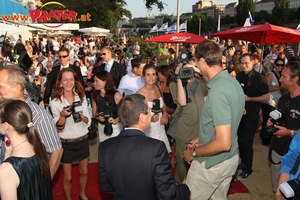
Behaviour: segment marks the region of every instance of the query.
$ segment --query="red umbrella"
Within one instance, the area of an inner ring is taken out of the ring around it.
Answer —
[[[146,42],[154,42],[171,43],[182,43],[193,44],[197,44],[203,41],[207,40],[207,39],[201,36],[196,35],[196,34],[185,32],[179,32],[181,33],[176,33],[163,35],[152,38],[143,41]]]
[[[227,38],[241,40],[248,41],[259,44],[283,43],[300,42],[300,31],[293,29],[285,27],[273,25],[271,24],[261,24],[257,25],[240,27],[230,29],[212,34],[210,36]]]

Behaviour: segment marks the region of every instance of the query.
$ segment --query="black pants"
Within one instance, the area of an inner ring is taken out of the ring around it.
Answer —
[[[238,138],[239,150],[241,161],[245,167],[243,168],[243,172],[250,174],[252,173],[253,151],[253,142],[256,129],[259,117],[259,113],[256,113],[252,114],[247,114],[242,117],[239,127],[238,132]]]

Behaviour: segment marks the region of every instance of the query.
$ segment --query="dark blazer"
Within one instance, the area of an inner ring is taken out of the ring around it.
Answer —
[[[53,67],[51,72],[47,78],[47,79],[46,83],[45,88],[46,86],[44,94],[43,101],[45,104],[49,104],[49,97],[50,99],[52,92],[52,90],[55,86],[55,84],[59,71],[60,73],[61,65],[59,65],[54,67]],[[68,66],[73,69],[77,75],[80,80],[80,81],[83,86],[83,88],[85,88],[85,84],[82,76],[80,68],[76,66],[70,65]]]
[[[121,64],[115,61],[114,61],[110,71],[110,75],[111,74],[116,88],[118,88],[121,78],[126,74],[126,70],[124,66]],[[98,71],[97,72],[105,70],[105,66],[106,64],[104,63],[98,67]]]
[[[178,185],[175,184],[175,179],[171,176],[172,170],[169,157],[165,145],[162,141],[147,137],[142,131],[135,129],[127,129],[129,130],[124,130],[116,137],[106,140],[99,145],[98,154],[99,176],[101,191],[108,193],[114,193],[114,200],[171,200],[188,200],[190,196],[190,192],[188,186],[184,184]]]

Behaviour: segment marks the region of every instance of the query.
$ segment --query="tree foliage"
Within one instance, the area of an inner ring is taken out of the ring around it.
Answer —
[[[254,13],[254,2],[251,0],[240,0],[238,6],[236,8],[236,13],[235,20],[238,25],[241,26],[244,24],[245,20],[247,17],[248,12]]]
[[[289,0],[274,0],[274,5],[275,5],[272,11],[272,21],[270,22],[274,23],[272,24],[283,25],[283,22],[286,22],[288,17],[289,4]]]
[[[201,33],[201,35],[206,35],[210,33],[215,32],[217,29],[217,24],[215,19],[211,17],[207,17],[207,15],[205,14],[196,14],[191,18],[185,19],[187,20],[187,24],[188,32],[193,32],[191,33],[199,34],[199,29]]]
[[[300,6],[299,6],[296,11],[295,15],[295,19],[300,20]]]
[[[264,10],[257,12],[254,13],[253,18],[255,20],[255,24],[259,24],[270,23],[272,18],[272,14],[271,14]]]
[[[56,0],[56,2],[62,3],[67,9],[76,11],[79,15],[84,14],[90,13],[91,17],[91,22],[85,22],[80,21],[76,22],[79,23],[81,28],[94,26],[99,27],[110,29],[115,33],[117,29],[117,23],[123,16],[127,16],[131,19],[132,15],[130,11],[124,8],[127,5],[126,0],[84,0],[86,1],[78,0]],[[159,0],[144,0],[146,8],[150,11],[155,5],[161,11],[164,7],[165,4]],[[42,0],[43,4],[54,0]]]

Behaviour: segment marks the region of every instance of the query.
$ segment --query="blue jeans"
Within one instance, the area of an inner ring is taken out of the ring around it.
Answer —
[[[255,132],[256,130],[259,117],[259,113],[256,113],[252,114],[247,114],[242,117],[239,127],[238,132],[238,138],[239,150],[241,161],[244,165],[243,172],[250,174],[252,173],[253,151],[253,143]]]

